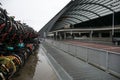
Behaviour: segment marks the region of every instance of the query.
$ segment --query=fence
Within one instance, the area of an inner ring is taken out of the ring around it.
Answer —
[[[97,67],[109,73],[114,74],[112,75],[119,77],[120,79],[120,53],[113,52],[99,49],[88,47],[75,45],[70,43],[60,42],[61,41],[46,40],[49,44],[51,44],[60,49],[76,57],[77,58],[78,58],[84,61]]]

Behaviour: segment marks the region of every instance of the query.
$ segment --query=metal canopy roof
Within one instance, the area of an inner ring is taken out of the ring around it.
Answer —
[[[52,29],[53,30],[60,29],[64,27],[65,25],[70,24],[74,25],[75,24],[80,23],[94,19],[104,16],[115,13],[120,11],[120,0],[74,0],[70,2],[72,3],[68,5],[71,6],[60,16],[54,25]]]

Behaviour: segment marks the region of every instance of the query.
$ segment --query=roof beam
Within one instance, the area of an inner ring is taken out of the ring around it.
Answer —
[[[65,22],[69,24],[73,24],[71,23],[70,22],[61,20],[62,21],[58,21],[54,24],[58,24],[62,22]]]
[[[93,11],[85,9],[74,9],[69,11],[84,11],[92,13],[99,17],[101,16]]]
[[[84,21],[80,19],[79,18],[67,15],[63,17],[65,17],[72,18],[80,21]]]
[[[73,24],[67,21],[63,21],[65,22],[56,23],[54,26],[54,29],[58,29],[64,27],[66,25],[71,24]]]
[[[77,22],[68,18],[62,21],[69,21],[74,23],[77,24]],[[72,24],[72,23],[71,22],[71,24]]]
[[[73,15],[82,16],[90,20],[90,18],[82,14],[76,13],[69,13],[65,15]]]
[[[68,17],[67,15],[62,17],[57,21],[62,21],[64,18],[64,20],[68,18],[72,18],[80,21],[84,21],[80,19],[75,17],[69,16]]]
[[[89,2],[85,3],[79,3],[75,5],[81,5],[88,4],[92,5],[90,4],[97,5],[98,5],[110,10],[110,11],[114,12],[115,11],[110,8],[102,4],[96,3]]]

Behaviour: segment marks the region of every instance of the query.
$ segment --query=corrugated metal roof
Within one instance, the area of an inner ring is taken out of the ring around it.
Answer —
[[[94,19],[104,16],[115,13],[120,11],[120,0],[75,0],[70,2],[72,3],[68,5],[71,6],[62,14],[56,22],[53,28],[54,29],[59,29],[63,27],[67,24],[75,24],[80,23]]]

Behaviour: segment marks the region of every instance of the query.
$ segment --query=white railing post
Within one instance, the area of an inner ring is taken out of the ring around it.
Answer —
[[[109,63],[108,65],[109,59],[108,57],[109,53],[110,52],[106,51],[106,72],[109,73],[108,69],[109,67]]]

